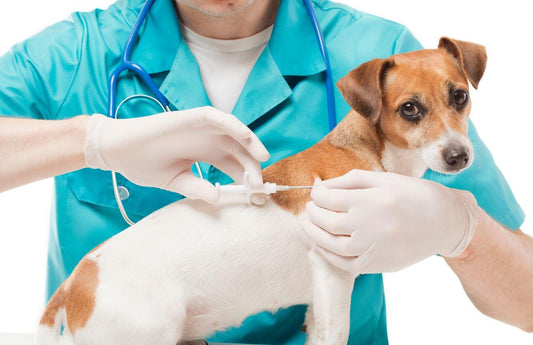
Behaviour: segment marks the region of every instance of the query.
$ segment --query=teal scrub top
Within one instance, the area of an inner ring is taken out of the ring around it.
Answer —
[[[108,9],[74,14],[69,19],[52,26],[15,47],[0,59],[0,115],[43,119],[65,119],[81,114],[106,113],[108,97],[108,78],[118,63],[131,28],[145,0],[119,0]],[[265,166],[310,147],[328,133],[324,72],[325,68],[311,24],[302,1],[282,0],[270,40],[254,67],[232,112],[256,133],[271,153],[271,158]],[[84,169],[56,177],[50,228],[48,263],[47,296],[51,295],[85,254],[97,245],[127,227],[119,213],[113,195],[110,172]],[[142,30],[132,58],[149,72],[171,104],[172,109],[182,110],[211,104],[203,87],[197,63],[180,34],[177,15],[172,0],[157,0],[154,5]],[[314,0],[314,6],[327,43],[335,82],[360,64],[374,58],[381,58],[423,48],[410,32],[402,25],[325,0]],[[475,149],[475,160],[470,168],[458,175],[444,175],[428,171],[425,177],[455,188],[467,189],[475,195],[480,206],[494,218],[510,229],[518,229],[525,216],[472,124],[469,133]],[[306,336],[301,330],[306,306],[295,306],[273,314],[266,312],[247,318],[241,326],[210,336],[210,341],[244,343],[303,344]],[[349,344],[387,344],[385,304],[382,276],[376,274],[357,277],[354,287],[351,308],[351,324]],[[119,176],[118,183],[129,191],[129,197],[123,202],[134,222],[168,204],[180,199],[180,195],[153,188],[140,187]],[[144,100],[135,100],[126,104],[118,115],[122,118],[150,115],[161,111],[158,106]],[[118,99],[137,94],[151,94],[133,75],[125,75],[119,80]],[[230,183],[230,179],[215,168],[202,164],[203,174],[212,182]],[[338,122],[350,109],[336,89],[335,96]]]

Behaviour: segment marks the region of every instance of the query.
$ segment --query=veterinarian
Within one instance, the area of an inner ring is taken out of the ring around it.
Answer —
[[[144,117],[161,111],[156,104],[140,99],[125,103],[118,121],[90,115],[106,113],[109,76],[120,61],[122,48],[145,0],[120,0],[104,11],[77,13],[16,46],[0,59],[0,148],[0,191],[56,175],[49,245],[47,286],[49,297],[89,250],[127,227],[116,207],[108,169],[117,171],[121,199],[134,221],[184,196],[213,201],[219,196],[213,186],[190,173],[193,162],[200,161],[204,177],[210,182],[229,183],[249,170],[255,183],[261,183],[259,160],[265,166],[309,147],[328,133],[323,73],[325,68],[308,15],[301,0],[242,0],[224,1],[190,0],[156,0],[131,57],[148,71],[169,101],[174,113]],[[458,276],[476,307],[490,316],[528,330],[533,330],[533,246],[530,239],[518,230],[525,216],[473,126],[469,129],[476,156],[473,166],[459,175],[444,176],[429,171],[424,181],[391,174],[356,172],[318,184],[308,208],[305,230],[324,248],[324,254],[337,266],[360,273],[386,272],[400,269],[434,254],[455,254],[445,259]],[[324,0],[315,0],[314,5],[328,45],[335,82],[350,70],[371,59],[423,48],[406,27]],[[306,307],[297,306],[272,314],[265,312],[248,318],[241,327],[215,334],[209,341],[252,343],[303,344],[306,336],[300,330]],[[361,275],[354,284],[350,344],[387,344],[385,305],[381,274]],[[120,100],[138,93],[151,94],[137,78],[125,77],[120,80],[118,92]],[[337,121],[350,109],[336,90]],[[469,190],[476,197],[463,201],[450,187]],[[354,241],[344,247],[338,243],[352,233]],[[358,222],[357,212],[365,205],[364,224]],[[357,188],[366,188],[365,198],[358,196]],[[453,253],[457,247],[466,248],[462,253]]]

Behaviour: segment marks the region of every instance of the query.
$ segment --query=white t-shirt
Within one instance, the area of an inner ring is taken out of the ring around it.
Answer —
[[[227,113],[231,113],[239,97],[253,67],[269,41],[272,32],[273,26],[252,36],[240,39],[230,40],[222,40],[210,38],[198,34],[181,24],[181,31],[185,41],[198,62],[204,87],[213,107]]]

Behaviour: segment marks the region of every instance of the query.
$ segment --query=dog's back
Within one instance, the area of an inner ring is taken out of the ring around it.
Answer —
[[[61,323],[78,344],[174,344],[179,340],[191,340],[240,323],[247,315],[296,304],[313,304],[308,335],[311,343],[346,344],[349,331],[351,289],[354,277],[331,265],[311,251],[311,264],[307,256],[308,240],[300,229],[300,216],[309,200],[309,191],[293,191],[274,195],[263,207],[250,207],[241,201],[227,200],[215,207],[197,201],[183,200],[161,209],[113,238],[86,256],[50,301],[39,326],[38,344],[56,344]],[[294,185],[310,185],[315,178],[329,179],[343,174],[352,169],[383,170],[420,177],[428,168],[445,173],[456,173],[471,165],[473,150],[467,134],[470,105],[468,101],[468,80],[476,87],[484,72],[486,61],[485,48],[475,44],[442,38],[438,50],[420,51],[370,61],[356,68],[339,82],[341,92],[353,109],[327,137],[309,149],[275,164],[264,171],[265,181]]]
[[[65,328],[65,335],[74,339],[76,344],[141,344],[154,343],[175,345],[177,339],[195,339],[239,323],[247,316],[268,309],[274,310],[295,304],[311,302],[311,276],[305,246],[306,241],[297,216],[284,210],[270,199],[261,209],[228,199],[217,206],[208,205],[199,201],[183,200],[159,210],[106,242],[87,255],[68,279],[51,299],[42,317],[37,334],[37,345],[58,344],[59,330],[62,323]],[[274,298],[278,304],[270,303]]]

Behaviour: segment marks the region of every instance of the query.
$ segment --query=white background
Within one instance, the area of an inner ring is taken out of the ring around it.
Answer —
[[[471,91],[474,104],[472,116],[481,136],[489,147],[526,213],[533,210],[532,182],[530,177],[530,149],[533,145],[531,100],[533,71],[531,61],[533,54],[531,36],[533,29],[526,1],[510,0],[503,2],[453,0],[443,1],[411,0],[400,1],[396,0],[343,0],[354,7],[405,24],[427,48],[434,48],[442,35],[487,45],[489,59],[488,68],[477,92]],[[385,276],[390,344],[532,344],[533,336],[484,316],[475,309],[464,294],[457,278],[440,258],[434,257],[401,272]],[[0,333],[31,333],[43,302],[49,215],[53,186],[50,179],[0,194]],[[11,45],[68,16],[70,12],[108,6],[111,0],[19,0],[0,2],[0,54],[6,53]],[[531,234],[531,222],[526,220],[523,230]]]

